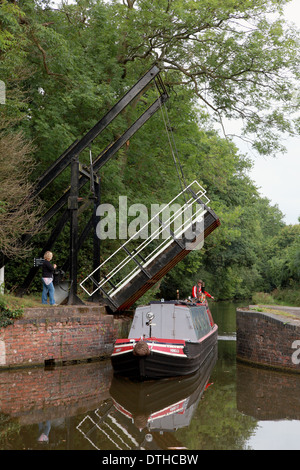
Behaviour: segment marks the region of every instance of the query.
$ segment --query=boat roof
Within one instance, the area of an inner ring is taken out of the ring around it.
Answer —
[[[150,305],[155,304],[168,304],[181,305],[189,307],[200,305],[195,302],[188,300],[172,300],[164,301],[166,300],[161,300],[159,301],[150,301],[149,303]]]
[[[207,305],[186,301],[172,300],[174,301],[152,301],[146,305],[137,307],[134,316],[129,334],[129,338],[137,338],[142,336],[159,338],[184,340],[193,341],[197,341],[211,330],[211,326],[207,311]],[[153,318],[149,319],[148,314],[153,313]]]

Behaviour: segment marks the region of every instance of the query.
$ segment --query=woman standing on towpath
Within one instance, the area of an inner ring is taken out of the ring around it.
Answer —
[[[53,281],[53,274],[56,268],[56,264],[52,265],[50,262],[53,256],[52,252],[46,251],[44,255],[44,259],[42,269],[42,281],[43,285],[42,298],[42,304],[47,304],[47,297],[49,294],[49,299],[50,305],[56,305],[54,296],[55,292]]]

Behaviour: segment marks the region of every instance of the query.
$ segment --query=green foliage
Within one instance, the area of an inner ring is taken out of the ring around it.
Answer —
[[[256,292],[252,297],[253,304],[274,305],[275,303],[273,296],[271,294],[260,292]]]
[[[11,450],[10,444],[9,443],[10,439],[15,438],[20,432],[21,427],[19,423],[18,418],[14,418],[12,419],[10,415],[7,415],[3,413],[0,413],[0,449],[3,450]]]
[[[272,291],[272,295],[275,300],[275,303],[279,303],[281,304],[300,307],[300,292],[298,286],[297,286],[293,289],[286,288],[284,289],[276,289]]]
[[[298,229],[285,227],[280,210],[260,195],[247,173],[252,163],[240,153],[230,139],[221,137],[213,128],[212,119],[243,118],[245,135],[261,153],[272,153],[280,147],[279,132],[294,133],[290,112],[294,104],[294,81],[298,76],[298,34],[275,16],[287,1],[259,0],[252,1],[219,0],[175,0],[171,2],[141,0],[123,1],[79,0],[72,5],[62,4],[53,9],[49,0],[19,0],[18,5],[4,0],[0,12],[0,76],[7,84],[7,102],[4,112],[35,146],[33,156],[36,164],[30,180],[35,181],[68,146],[87,132],[155,62],[162,67],[161,74],[170,96],[167,105],[171,129],[187,183],[195,179],[206,188],[211,206],[220,218],[221,226],[205,240],[204,249],[190,254],[166,276],[152,295],[173,299],[178,288],[182,296],[190,295],[192,285],[198,277],[205,278],[208,291],[218,299],[250,297],[253,292],[295,286],[300,276],[300,259]],[[169,202],[181,189],[161,114],[157,112],[101,170],[101,202],[107,202],[117,207],[119,195],[127,195],[129,204],[138,202],[147,206]],[[122,134],[153,101],[157,95],[155,88],[149,88],[120,114],[92,144],[93,159]],[[57,216],[34,238],[31,251],[20,268],[20,259],[15,259],[6,266],[6,283],[9,288],[21,283],[32,263],[33,256],[38,256],[57,220]],[[67,169],[41,194],[46,210],[64,192],[70,181],[70,173]],[[53,250],[56,264],[60,267],[68,256],[69,228],[67,224]],[[80,252],[79,262],[80,278],[92,270],[92,241],[87,239]],[[101,261],[120,245],[117,239],[101,243]],[[80,232],[84,228],[91,214],[88,210],[80,216]],[[86,149],[80,156],[81,163],[89,164],[89,153]],[[36,279],[31,287],[32,291],[41,290],[40,279]],[[84,187],[79,196],[87,197],[90,189]],[[246,35],[245,28],[251,23]]]
[[[19,307],[15,308],[11,308],[7,303],[7,301],[1,294],[0,297],[0,328],[6,327],[7,326],[13,324],[14,320],[18,319],[18,318],[22,317],[23,313],[23,308]]]
[[[255,304],[272,305],[276,304],[289,306],[293,306],[300,307],[300,294],[299,289],[295,288],[293,289],[285,288],[281,289],[276,289],[271,292],[273,293],[256,292],[252,297],[252,302]]]
[[[265,154],[280,150],[282,146],[277,131],[285,129],[290,132],[296,131],[296,125],[285,113],[285,100],[291,101],[295,87],[287,81],[287,75],[282,72],[287,69],[296,78],[299,72],[295,58],[298,54],[299,35],[296,31],[284,24],[281,14],[283,5],[289,0],[281,2],[267,0],[245,1],[225,0],[221,2],[208,0],[193,1],[177,0],[170,2],[136,0],[119,4],[112,2],[111,9],[121,34],[118,60],[128,72],[132,64],[136,65],[151,59],[163,64],[168,84],[180,83],[186,88],[193,90],[201,103],[210,108],[218,121],[224,117],[232,119],[242,119],[244,124],[244,133],[260,153]]]
[[[269,285],[269,289],[296,287],[300,281],[300,224],[284,227],[270,238],[268,241],[264,255],[264,276]]]

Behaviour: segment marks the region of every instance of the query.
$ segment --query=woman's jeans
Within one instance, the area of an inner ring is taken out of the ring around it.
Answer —
[[[49,294],[49,297],[50,305],[54,305],[55,303],[54,294],[55,292],[53,282],[52,282],[49,284],[47,286],[42,278],[43,287],[42,296],[42,304],[47,304],[47,294]]]

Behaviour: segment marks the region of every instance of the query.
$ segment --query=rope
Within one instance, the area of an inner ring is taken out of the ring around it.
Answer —
[[[94,180],[93,167],[92,152],[91,148],[91,144],[89,144],[89,148],[90,166],[90,189],[94,196],[95,198],[95,187]]]
[[[170,133],[171,126],[167,110],[167,109],[164,102],[162,107],[162,104],[161,99],[159,102],[162,116],[171,151],[178,177],[181,189],[183,193],[184,197],[185,203],[187,203],[185,192],[186,189],[187,191],[187,185],[183,171],[175,141],[173,131],[172,133],[172,129]],[[159,91],[158,86],[156,81],[155,79],[155,83],[158,94],[159,94]],[[183,180],[185,186],[185,190],[183,189],[182,180]],[[173,145],[171,141],[170,135],[171,133],[173,144]],[[165,117],[163,109],[164,108],[166,116],[166,119]],[[175,153],[173,147],[173,146],[174,145],[175,151]],[[181,173],[181,177],[180,175],[180,171]]]

